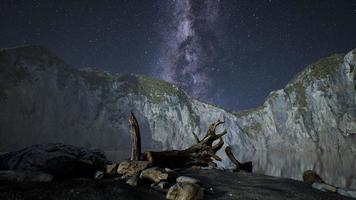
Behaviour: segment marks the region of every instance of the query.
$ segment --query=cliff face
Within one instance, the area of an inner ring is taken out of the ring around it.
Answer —
[[[45,48],[37,46],[29,46],[0,50],[0,151],[9,151],[32,144],[50,142],[62,142],[87,147],[93,147],[105,150],[121,151],[123,159],[128,156],[131,145],[130,135],[128,129],[128,115],[130,111],[134,112],[140,124],[143,149],[180,149],[190,146],[194,141],[192,132],[197,133],[201,138],[205,134],[209,124],[219,119],[224,120],[225,124],[220,131],[225,127],[228,132],[226,139],[230,145],[237,146],[246,150],[252,150],[253,148],[245,135],[240,132],[235,116],[222,109],[192,99],[179,89],[166,82],[138,75],[124,75],[112,74],[91,69],[76,70],[68,66]]]
[[[355,83],[356,49],[345,55],[337,54],[320,60],[312,64],[293,78],[284,89],[271,92],[262,106],[256,109],[235,113],[242,128],[249,138],[249,140],[256,149],[275,149],[279,150],[288,149],[299,151],[308,151],[312,150],[325,151],[356,151],[356,88]]]
[[[271,93],[262,107],[254,110],[232,114],[220,108],[192,99],[179,89],[166,82],[138,75],[120,75],[89,69],[76,70],[68,66],[45,48],[38,46],[27,46],[0,50],[0,151],[8,151],[38,143],[59,142],[100,149],[121,151],[123,158],[129,156],[130,138],[128,127],[128,113],[133,110],[140,124],[143,149],[180,149],[190,146],[194,141],[192,131],[203,137],[209,124],[219,119],[226,121],[221,129],[226,128],[228,133],[225,137],[226,143],[232,146],[239,159],[255,149],[286,149],[309,150],[319,149],[356,150],[355,137],[356,130],[355,113],[355,51],[349,53],[343,62],[343,56],[338,55],[323,59],[312,65],[302,72],[282,90]],[[224,159],[223,165],[229,165],[228,161]],[[223,150],[219,154],[224,157]]]

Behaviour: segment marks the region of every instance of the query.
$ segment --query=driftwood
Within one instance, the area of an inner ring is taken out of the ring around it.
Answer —
[[[152,167],[153,166],[175,168],[185,168],[195,166],[216,166],[213,160],[221,161],[221,158],[216,155],[216,152],[222,148],[224,144],[222,137],[228,132],[226,130],[221,133],[217,134],[215,133],[216,129],[219,125],[223,124],[224,122],[219,120],[209,126],[208,130],[204,138],[200,140],[194,132],[193,135],[197,143],[188,148],[183,150],[173,150],[156,152],[152,151],[148,151],[141,154],[140,137],[139,126],[137,121],[133,113],[131,113],[129,119],[131,127],[132,147],[132,151],[131,160],[139,160],[148,161]],[[213,145],[215,140],[220,140],[217,144]]]
[[[228,146],[228,147],[225,148],[225,152],[227,156],[236,166],[236,169],[235,167],[234,171],[238,171],[242,170],[245,171],[252,172],[252,162],[240,163],[233,154],[231,149],[232,148]]]
[[[141,151],[141,142],[139,126],[136,118],[132,112],[131,111],[129,118],[129,123],[131,127],[130,131],[131,133],[132,147],[131,156],[130,160],[136,160],[136,161],[140,159]]]

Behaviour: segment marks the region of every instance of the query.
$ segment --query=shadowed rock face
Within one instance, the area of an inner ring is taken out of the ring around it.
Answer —
[[[243,156],[247,156],[255,149],[334,150],[355,150],[355,82],[354,69],[355,63],[354,52],[349,52],[343,62],[343,56],[337,55],[321,60],[301,73],[282,90],[272,92],[262,107],[249,112],[233,114],[222,109],[193,99],[176,87],[166,82],[142,76],[113,74],[93,69],[76,70],[70,67],[46,49],[39,46],[28,46],[0,50],[0,151],[9,151],[37,143],[60,142],[79,146],[99,148],[108,151],[115,150],[129,156],[130,140],[127,118],[130,111],[134,112],[140,123],[143,149],[182,149],[194,144],[193,131],[201,137],[205,134],[209,124],[220,119],[226,122],[220,129],[226,128],[228,133],[225,137],[226,144],[232,146],[238,158],[244,161]],[[226,166],[230,165],[228,158],[220,164]],[[225,158],[224,152],[220,151],[218,155]]]

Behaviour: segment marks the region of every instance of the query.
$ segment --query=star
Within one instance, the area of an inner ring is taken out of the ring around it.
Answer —
[[[0,8],[0,26],[4,31],[0,31],[0,48],[29,44],[38,44],[46,46],[69,64],[79,68],[88,65],[120,74],[138,73],[166,80],[182,88],[189,94],[233,110],[251,108],[263,103],[266,94],[273,90],[281,89],[298,72],[313,61],[336,52],[347,52],[356,47],[356,27],[354,22],[356,9],[351,1],[318,0],[312,1],[284,1],[280,3],[271,0],[265,1],[236,1],[232,0],[220,1],[211,0],[197,1],[193,0],[149,1],[128,0],[116,1],[45,1],[41,0],[21,1],[2,0]],[[196,85],[190,84],[195,81]]]

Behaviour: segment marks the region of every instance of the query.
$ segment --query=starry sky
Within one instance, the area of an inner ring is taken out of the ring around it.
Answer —
[[[293,76],[311,62],[334,53],[346,52],[356,47],[356,0],[143,0],[64,0],[58,1],[46,0],[2,0],[0,4],[0,48],[31,44],[44,45],[50,49],[69,64],[77,68],[92,66],[107,71],[124,74],[133,73],[146,75],[166,80],[182,88],[191,95],[203,101],[219,105],[230,110],[243,110],[261,105],[270,91],[282,88]]]

